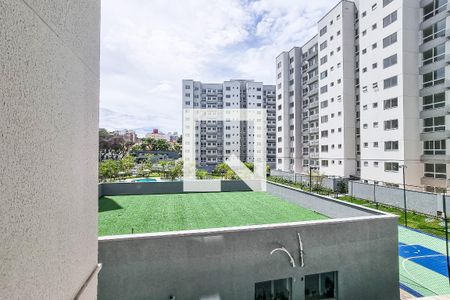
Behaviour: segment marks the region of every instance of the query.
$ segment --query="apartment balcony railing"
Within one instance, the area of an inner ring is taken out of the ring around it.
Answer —
[[[439,187],[446,188],[448,185],[450,181],[450,180],[449,180],[445,178],[426,177],[422,177],[421,180],[421,184],[427,186]]]
[[[430,41],[424,41],[419,47],[419,51],[422,52],[426,51],[441,44],[446,42],[449,39],[450,35],[450,28],[446,28],[444,34],[441,36],[437,36],[435,33],[436,37],[433,39],[428,40]]]
[[[422,110],[420,113],[420,118],[423,119],[428,118],[441,116],[445,115],[450,114],[450,104],[446,104],[445,106],[433,109]]]
[[[318,114],[314,114],[316,115],[313,115],[309,117],[309,121],[315,121],[319,119],[319,115]]]
[[[450,138],[450,130],[446,130],[442,131],[426,132],[421,133],[420,135],[420,139],[423,141],[437,140],[441,140]]]
[[[446,79],[445,81],[444,79],[444,83],[428,87],[426,87],[422,88],[419,92],[419,95],[422,97],[438,93],[450,88],[450,80]]]
[[[309,78],[308,78],[307,82],[310,83],[314,82],[318,80],[318,76],[316,75],[314,76],[313,76]]]
[[[419,74],[421,74],[422,75],[433,71],[446,66],[446,65],[450,64],[450,55],[446,55],[442,54],[431,58],[423,62],[422,66],[419,69]]]
[[[314,153],[310,153],[309,157],[312,159],[318,159],[319,157],[319,153],[317,152],[312,152]]]
[[[311,133],[318,133],[319,132],[319,128],[315,127],[317,128],[312,128],[308,131]]]
[[[309,145],[311,146],[315,146],[319,145],[319,140],[313,140],[311,141],[310,141]]]
[[[318,107],[319,103],[319,102],[320,101],[316,100],[309,103],[309,108],[313,108]]]
[[[446,163],[444,164],[450,163],[450,155],[432,155],[423,154],[420,158],[422,162],[435,163]]]
[[[443,17],[448,16],[450,15],[450,3],[446,3],[431,12],[425,15],[421,16],[422,18],[422,22],[420,26],[420,30],[422,30],[434,24],[438,21],[442,19]],[[429,1],[433,3],[433,0]],[[430,3],[426,4],[425,5],[425,6],[429,4]]]

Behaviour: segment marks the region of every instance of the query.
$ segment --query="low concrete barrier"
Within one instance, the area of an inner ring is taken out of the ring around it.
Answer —
[[[357,198],[365,199],[371,201],[376,201],[380,203],[400,208],[404,208],[404,198],[403,189],[399,188],[376,185],[350,181],[349,184],[349,194]],[[443,194],[438,194],[418,191],[406,190],[406,197],[407,209],[428,215],[437,216],[443,212]],[[450,213],[450,198],[446,196],[447,213]]]
[[[143,182],[121,183],[103,183],[99,184],[99,197],[103,196],[126,195],[135,195],[158,194],[172,194],[183,193],[183,181],[161,181],[159,182]],[[220,180],[220,188],[222,192],[245,191],[251,191],[250,187],[240,180]],[[215,180],[216,183],[218,180]]]
[[[304,191],[280,184],[276,183],[267,183],[267,192],[282,198],[290,202],[325,215],[332,218],[342,218],[355,217],[379,215],[383,215],[383,213],[379,211],[350,203],[332,198]]]
[[[277,279],[292,278],[292,299],[303,299],[305,292],[305,275],[337,271],[337,285],[338,299],[399,300],[397,221],[396,217],[384,215],[377,216],[348,219],[338,219],[280,224],[162,233],[104,237],[99,238],[99,261],[103,266],[98,283],[98,299],[169,299],[173,296],[177,299],[255,299],[255,283]],[[270,255],[272,249],[284,247],[292,254],[297,267],[292,267],[286,254],[279,252]],[[304,267],[299,267],[299,244],[297,234],[301,235],[304,252]]]

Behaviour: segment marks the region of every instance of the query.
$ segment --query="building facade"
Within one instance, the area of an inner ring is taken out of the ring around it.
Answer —
[[[250,109],[265,108],[267,117],[266,139],[267,145],[266,150],[268,166],[275,167],[276,132],[275,111],[275,86],[249,80],[232,80],[221,83],[204,83],[192,80],[183,80],[182,89],[183,109],[191,108],[196,109]],[[197,167],[209,170],[213,169],[217,164],[224,162],[225,158],[233,154],[245,162],[253,162],[254,156],[254,125],[246,121],[224,120],[208,120],[195,123],[196,149],[195,156]]]
[[[341,1],[317,22],[317,35],[303,46],[281,53],[277,58],[277,150],[276,169],[284,171],[307,172],[316,167],[321,174],[332,176],[357,177],[370,182],[399,185],[403,183],[403,167],[406,184],[432,191],[448,187],[449,147],[449,107],[447,98],[448,82],[445,78],[449,71],[448,58],[448,7],[447,0],[412,1],[404,0],[379,0],[375,1]],[[302,82],[297,82],[295,74],[303,74]],[[302,94],[297,94],[297,87],[302,88]],[[316,62],[318,72],[312,72]],[[311,51],[313,45],[318,52]],[[317,94],[317,109],[315,104]]]

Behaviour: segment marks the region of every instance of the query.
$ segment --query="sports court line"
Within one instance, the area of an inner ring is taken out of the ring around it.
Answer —
[[[400,288],[410,294],[415,297],[422,297],[425,295],[423,295],[406,285],[402,283],[400,283]]]
[[[448,276],[446,256],[443,254],[422,246],[420,245],[406,245],[399,242],[399,256],[405,259],[413,262],[426,268],[442,275],[446,277]]]

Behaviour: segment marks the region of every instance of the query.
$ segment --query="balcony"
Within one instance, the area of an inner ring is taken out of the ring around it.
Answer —
[[[446,188],[448,185],[450,180],[443,178],[426,177],[422,177],[421,180],[421,184],[426,186],[430,186],[437,187]]]
[[[309,133],[318,133],[319,132],[319,128],[315,127],[317,128],[311,128],[309,131]]]
[[[317,114],[313,115],[312,114],[309,118],[310,123],[311,121],[315,121],[319,119],[319,115]]]
[[[450,55],[446,54],[448,55],[442,55],[444,56],[442,60],[441,55],[440,57],[441,59],[438,61],[434,61],[429,63],[425,65],[422,65],[419,69],[419,74],[421,74],[422,75],[433,71],[446,66],[446,65],[450,64]],[[434,57],[434,60],[436,60],[436,57]]]
[[[441,140],[450,138],[450,130],[446,130],[444,131],[426,132],[421,133],[420,136],[421,141],[437,140]]]
[[[445,106],[439,108],[433,109],[424,110],[420,111],[420,118],[423,119],[428,118],[441,116],[445,115],[450,114],[450,104],[446,104]]]
[[[433,94],[438,93],[450,88],[450,80],[446,79],[443,84],[440,84],[428,87],[422,88],[419,92],[420,97],[428,96]]]
[[[431,13],[426,20],[424,19],[422,15],[421,16],[421,17],[423,21],[420,25],[420,30],[422,30],[434,24],[441,19],[450,15],[450,3],[447,3],[440,7],[442,8],[446,8],[440,12],[434,15]],[[432,0],[429,2],[433,2]],[[427,3],[425,6],[428,5]]]
[[[440,37],[437,37],[432,40],[425,42],[422,43],[419,47],[419,52],[423,52],[428,50],[441,44],[446,42],[449,39],[450,35],[450,28],[446,28],[445,31],[445,35]]]
[[[423,154],[420,158],[422,162],[433,163],[450,163],[450,155],[432,155]]]

